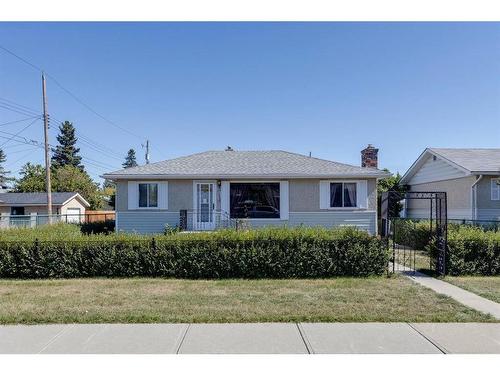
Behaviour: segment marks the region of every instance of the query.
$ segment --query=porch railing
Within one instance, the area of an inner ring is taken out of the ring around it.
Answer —
[[[237,228],[238,223],[236,219],[231,218],[228,212],[221,210],[180,210],[180,229],[182,230],[205,231],[226,228]]]

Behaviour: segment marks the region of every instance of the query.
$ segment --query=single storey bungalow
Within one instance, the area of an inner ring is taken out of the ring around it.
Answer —
[[[448,148],[427,148],[423,152],[403,176],[401,183],[408,186],[410,191],[441,191],[447,193],[448,219],[493,221],[500,220],[500,149]],[[429,211],[425,202],[412,200],[406,207],[406,216],[412,218],[429,218]]]
[[[9,192],[0,194],[0,226],[5,227],[15,225],[37,225],[47,223],[47,193],[13,193]],[[53,215],[58,215],[58,219],[69,222],[81,222],[86,210],[90,205],[79,193],[73,192],[54,192],[52,195],[52,211]]]
[[[335,227],[333,226],[356,226],[372,233],[377,232],[377,179],[390,176],[385,172],[377,169],[377,149],[370,146],[362,152],[363,166],[355,166],[284,151],[235,151],[229,147],[224,151],[210,151],[111,172],[101,176],[116,183],[116,230],[121,231],[144,233],[162,232],[167,224],[172,227],[182,226],[189,230],[211,230],[236,223],[250,227],[296,225]]]

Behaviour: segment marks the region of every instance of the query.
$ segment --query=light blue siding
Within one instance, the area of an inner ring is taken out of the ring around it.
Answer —
[[[323,226],[329,228],[343,226],[354,226],[367,231],[372,234],[376,234],[376,212],[372,211],[349,211],[345,212],[341,211],[323,211],[325,212],[295,213],[290,211],[289,222],[289,226],[296,226],[300,225],[309,226]]]
[[[372,211],[324,211],[320,212],[289,212],[289,220],[269,219],[252,219],[242,220],[243,226],[250,228],[256,228],[268,226],[323,226],[329,228],[343,226],[355,226],[372,234],[376,234],[376,212]],[[144,233],[158,233],[163,232],[166,223],[174,227],[179,225],[179,213],[173,212],[127,211],[127,212],[117,212],[117,231]],[[188,230],[192,230],[192,216],[188,214]]]
[[[118,231],[144,233],[159,233],[163,232],[166,224],[174,227],[179,225],[179,212],[166,212],[148,211],[144,211],[137,211],[117,212],[116,215],[117,219],[116,230]]]

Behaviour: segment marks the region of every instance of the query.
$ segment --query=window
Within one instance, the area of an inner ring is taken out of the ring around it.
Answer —
[[[356,193],[357,194],[356,188],[357,184],[353,183],[336,182],[334,183],[330,183],[330,207],[334,208],[337,207],[356,207],[357,203]]]
[[[493,179],[492,177],[491,182],[491,200],[500,200],[500,180],[499,178]]]
[[[15,216],[18,215],[25,215],[25,207],[11,207],[11,215]]]
[[[231,218],[280,218],[280,183],[230,183],[230,214]]]
[[[158,207],[158,183],[138,183],[139,197],[139,208],[145,208]]]

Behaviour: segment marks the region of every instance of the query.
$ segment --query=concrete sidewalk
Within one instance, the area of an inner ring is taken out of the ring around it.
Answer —
[[[398,270],[397,272],[407,277],[413,281],[438,293],[452,298],[466,306],[467,306],[483,313],[492,315],[495,319],[500,319],[500,303],[495,302],[468,291],[447,282],[413,270],[405,266],[400,265],[396,263]]]
[[[270,353],[304,354],[325,353],[495,353],[500,354],[500,324],[493,323],[288,323],[259,323],[255,324],[105,324],[9,326],[0,326],[0,353],[96,353],[109,354],[114,353],[133,354],[156,353],[160,354],[191,353],[247,353],[251,354]]]

